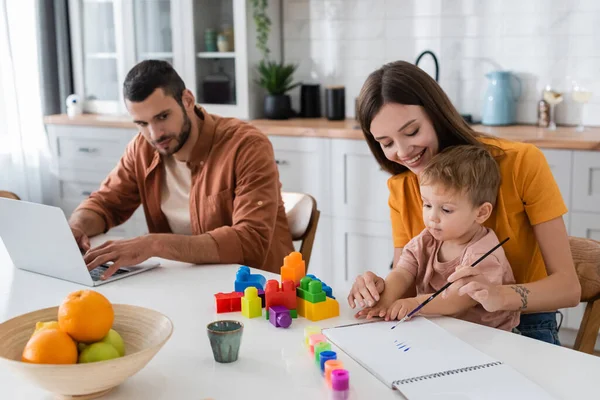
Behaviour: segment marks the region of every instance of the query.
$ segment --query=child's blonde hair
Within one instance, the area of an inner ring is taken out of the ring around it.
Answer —
[[[459,145],[450,147],[435,155],[419,175],[419,181],[421,185],[442,184],[445,189],[454,190],[467,195],[474,206],[479,206],[487,202],[495,206],[499,187],[501,182],[501,177],[498,164],[490,152],[485,147],[470,145]]]

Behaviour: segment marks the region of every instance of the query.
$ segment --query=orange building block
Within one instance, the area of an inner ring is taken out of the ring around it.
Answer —
[[[291,280],[284,280],[280,287],[278,280],[270,280],[266,282],[265,291],[265,309],[268,310],[272,306],[283,306],[290,310],[295,310],[297,305],[296,290],[294,282]]]
[[[301,253],[297,252],[292,252],[284,258],[284,264],[281,268],[281,281],[290,280],[294,281],[296,286],[300,286],[300,280],[306,275],[306,271],[305,262],[302,258]]]
[[[318,321],[339,316],[339,303],[335,300],[328,297],[324,302],[313,303],[297,297],[297,313],[301,316],[312,321]]]

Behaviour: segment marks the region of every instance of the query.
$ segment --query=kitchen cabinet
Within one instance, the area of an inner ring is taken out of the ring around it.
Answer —
[[[600,159],[599,152],[585,151],[575,151],[573,154],[573,185],[572,189],[573,207],[573,211],[578,211],[600,213]]]
[[[335,290],[339,293],[347,294],[357,276],[367,271],[371,271],[384,277],[388,274],[393,258],[393,244],[390,223],[386,222],[367,221],[354,219],[335,218],[333,222],[333,236],[332,259]]]
[[[332,216],[330,194],[331,189],[330,156],[331,140],[320,138],[301,138],[270,136],[282,186],[282,191],[307,193],[313,196],[322,215]]]
[[[333,213],[335,217],[372,221],[389,222],[389,211],[388,202],[389,192],[387,186],[387,180],[391,177],[388,173],[380,169],[367,144],[364,140],[334,139],[331,145],[331,186]]]
[[[571,151],[548,149],[543,149],[542,151],[546,158],[560,191],[564,201],[568,209],[571,210],[571,188],[573,160],[573,152]],[[570,224],[570,211],[562,217],[568,230],[569,230]]]
[[[75,92],[81,97],[85,112],[105,114],[126,114],[121,87],[128,71],[138,62],[149,59],[165,60],[173,65],[189,89],[193,91],[199,103],[210,112],[226,116],[248,119],[261,115],[263,93],[253,81],[256,76],[256,67],[262,56],[256,48],[256,27],[252,16],[251,1],[240,0],[69,0],[69,16]],[[270,0],[267,12],[272,22],[269,43],[271,59],[278,60],[280,56],[281,25],[279,17],[282,0]],[[227,48],[217,49],[217,36],[220,32],[226,36]]]

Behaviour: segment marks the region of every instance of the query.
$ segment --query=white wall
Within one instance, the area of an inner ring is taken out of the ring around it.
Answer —
[[[440,83],[461,113],[470,113],[480,119],[483,93],[487,87],[485,73],[497,69],[512,70],[523,79],[523,94],[519,102],[517,116],[519,123],[535,123],[537,116],[536,104],[544,86],[554,79],[565,82],[567,77],[593,79],[594,95],[584,114],[584,123],[591,125],[600,125],[600,45],[596,44],[600,41],[600,0],[325,0],[285,0],[284,5],[284,48],[286,61],[301,63],[295,79],[302,81],[345,85],[347,116],[354,117],[354,100],[368,74],[384,63],[396,60],[405,60],[414,63],[418,54],[428,49],[437,54],[440,65]],[[566,101],[557,107],[557,123],[577,124],[578,107],[567,97]],[[427,55],[419,65],[433,75],[433,64]],[[299,110],[299,90],[292,92],[295,108]]]

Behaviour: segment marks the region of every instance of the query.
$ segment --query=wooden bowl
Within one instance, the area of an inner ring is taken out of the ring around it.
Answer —
[[[126,353],[124,357],[105,361],[82,364],[58,365],[25,363],[20,361],[23,349],[35,329],[36,322],[57,320],[58,307],[47,308],[19,316],[0,324],[0,365],[11,369],[37,386],[55,394],[59,399],[90,399],[102,396],[142,369],[155,355],[172,335],[173,325],[169,318],[158,312],[146,308],[128,305],[113,304],[115,315],[113,327],[122,337],[125,343]]]

